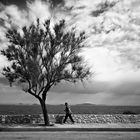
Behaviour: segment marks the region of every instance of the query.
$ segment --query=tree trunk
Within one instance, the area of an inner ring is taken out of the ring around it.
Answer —
[[[44,100],[43,102],[42,98],[40,101],[39,99],[41,106],[44,119],[45,126],[49,126],[50,125],[49,118],[46,105],[45,102]]]

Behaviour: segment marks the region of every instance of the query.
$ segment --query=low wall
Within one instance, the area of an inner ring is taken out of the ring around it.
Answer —
[[[73,115],[72,116],[76,123],[140,123],[140,114],[138,115],[125,115],[119,114],[107,115],[101,115],[85,114],[75,114]],[[3,124],[35,124],[44,123],[43,120],[43,116],[41,115],[1,115],[0,118],[0,123]],[[51,122],[56,123],[61,123],[64,118],[64,114],[57,115],[57,114],[54,115],[50,114],[49,117]],[[70,123],[70,121],[68,118],[67,123]]]
[[[78,123],[140,123],[140,115],[124,115],[120,114],[106,115],[108,114],[104,115],[96,115],[88,114],[84,114],[82,115],[74,115],[74,120]]]

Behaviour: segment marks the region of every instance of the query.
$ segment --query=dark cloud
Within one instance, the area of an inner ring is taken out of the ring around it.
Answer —
[[[32,1],[32,2],[36,0],[0,0],[1,3],[5,5],[9,5],[13,4],[19,6],[21,8],[25,8],[26,6],[27,1]],[[49,0],[51,2],[49,3],[51,3],[53,7],[55,7],[59,5],[64,5],[64,0]],[[42,1],[46,1],[44,2],[49,1],[47,0],[39,0]]]
[[[51,90],[51,92],[62,93],[66,93],[83,94],[94,94],[105,93],[112,94],[116,96],[121,96],[119,97],[123,96],[136,95],[140,95],[140,81],[129,81],[111,82],[113,83],[109,82],[100,82],[94,81],[96,82],[88,83],[87,83],[83,86],[82,84],[78,84],[74,85],[67,83],[60,84],[55,87]]]
[[[83,9],[87,7],[84,6],[79,6],[81,7],[77,7],[77,9]]]
[[[2,77],[0,77],[0,84],[7,85],[9,85],[8,80],[6,78]]]
[[[140,81],[121,81],[121,80],[118,82],[100,82],[102,81],[86,82],[83,87],[83,85],[79,83],[74,85],[70,83],[61,83],[50,90],[48,98],[49,103],[60,103],[65,101],[66,100],[70,100],[72,103],[78,99],[80,100],[79,102],[83,102],[89,101],[95,103],[113,104],[117,105],[120,104],[135,105],[135,101],[137,101],[136,104],[138,104],[137,98],[138,100],[140,97]],[[10,87],[8,83],[4,78],[0,78],[0,103],[26,103],[30,103],[37,102],[37,101],[34,97],[29,94],[22,91],[20,87],[15,87],[17,86]]]
[[[116,1],[111,2],[106,0],[105,2],[100,3],[97,5],[97,9],[91,12],[91,14],[93,17],[97,17],[104,13],[105,12],[106,12],[115,6],[118,2],[117,1],[115,2]]]
[[[92,82],[86,82],[82,84],[83,83],[71,84],[73,83],[64,82],[60,83],[52,88],[50,91],[56,93],[62,94],[64,93],[81,94],[95,94],[102,93],[115,94],[113,95],[122,97],[120,96],[136,95],[140,95],[140,81],[133,81],[113,82],[109,82],[96,81]],[[8,81],[4,78],[0,77],[0,84],[2,84],[8,86],[10,86],[9,85]]]
[[[52,2],[53,7],[55,7],[59,5],[64,5],[64,0],[49,0],[50,2],[51,4]],[[45,1],[47,0],[43,0]]]
[[[137,81],[126,81],[116,86],[111,88],[109,91],[112,93],[114,93],[115,96],[123,96],[136,95],[140,95],[140,81],[136,82]]]
[[[10,4],[14,5],[12,4],[19,6],[21,8],[25,8],[26,6],[26,0],[0,0],[1,3],[5,5],[12,5]]]
[[[6,85],[0,84],[0,104],[11,104],[24,103],[24,104],[28,103],[33,104],[31,103],[35,103],[39,100],[37,100],[32,96],[29,94],[24,92],[18,88],[14,86],[12,87]]]
[[[61,93],[67,93],[82,94],[94,94],[102,92],[107,91],[109,87],[109,83],[105,82],[100,82],[94,81],[96,82],[86,82],[85,84],[83,83],[84,84],[80,83],[75,84],[67,83],[68,82],[60,84],[56,86],[51,90],[52,92]]]
[[[94,94],[102,92],[109,90],[109,88],[110,84],[106,82],[98,82],[94,81],[96,82],[87,82],[83,83],[83,84],[79,82],[80,83],[74,84],[66,82],[63,82],[55,86],[51,89],[51,92],[60,93],[67,93],[82,94]],[[6,85],[6,86],[8,85],[9,87],[9,84],[7,80],[7,79],[0,77],[0,84]]]

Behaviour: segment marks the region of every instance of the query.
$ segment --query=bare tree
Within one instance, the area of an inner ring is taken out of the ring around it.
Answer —
[[[46,99],[48,92],[51,88],[59,83],[64,80],[70,82],[74,83],[80,80],[82,81],[90,75],[90,69],[83,64],[83,60],[79,53],[82,48],[86,47],[83,42],[85,39],[85,33],[83,32],[77,35],[77,34],[73,28],[70,32],[65,30],[65,21],[63,20],[56,24],[51,30],[50,20],[45,21],[42,28],[42,25],[38,19],[36,23],[31,25],[27,28],[26,26],[22,28],[22,33],[20,33],[15,29],[8,29],[6,36],[9,41],[9,46],[5,49],[1,51],[2,55],[6,56],[11,65],[3,68],[3,75],[9,80],[10,86],[14,82],[20,81],[21,83],[25,83],[29,86],[25,91],[33,96],[38,99],[41,105],[44,118],[45,125],[49,125],[49,119],[46,104]]]

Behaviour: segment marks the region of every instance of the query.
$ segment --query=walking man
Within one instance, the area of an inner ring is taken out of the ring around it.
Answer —
[[[65,123],[68,117],[69,117],[72,123],[74,123],[74,121],[71,115],[72,113],[72,112],[67,102],[65,104],[65,111],[64,109],[65,113],[65,117],[63,123]]]

